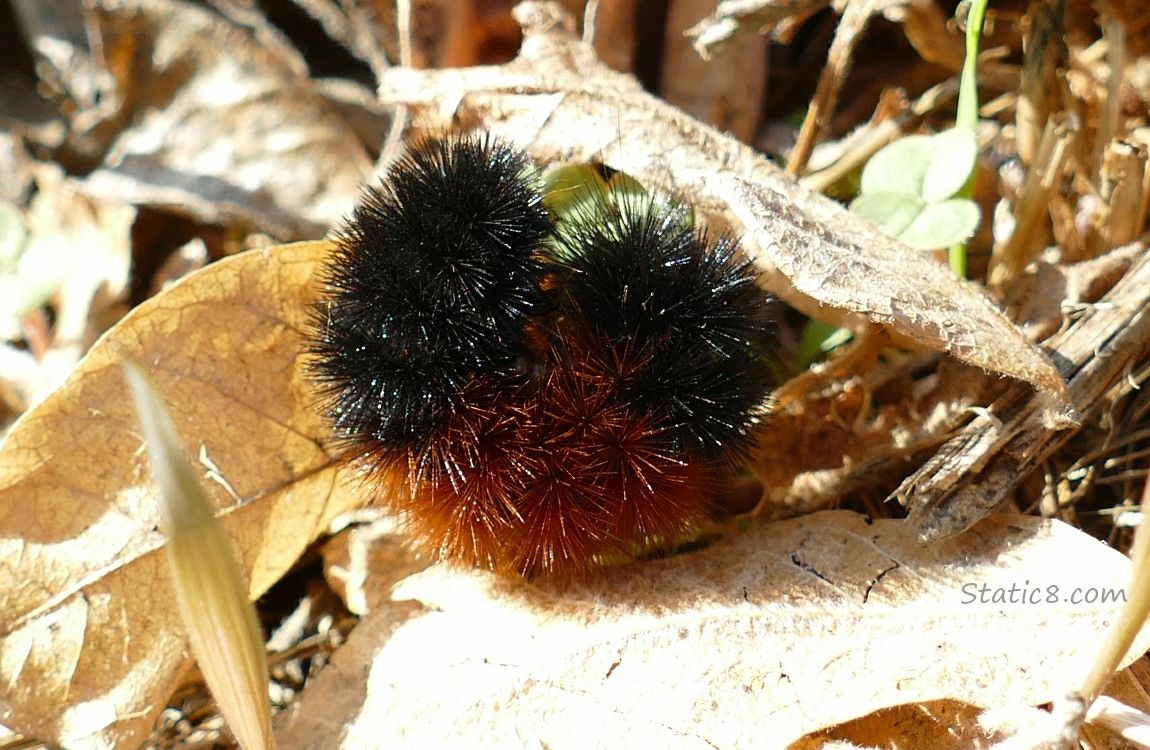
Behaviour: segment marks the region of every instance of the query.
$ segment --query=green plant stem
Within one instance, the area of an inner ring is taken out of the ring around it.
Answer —
[[[967,17],[966,30],[966,55],[960,79],[960,89],[957,107],[956,127],[964,128],[976,132],[979,114],[977,70],[977,63],[980,47],[980,40],[985,18],[988,0],[973,0]]]
[[[967,18],[966,31],[966,55],[960,79],[960,87],[955,127],[968,129],[977,136],[977,128],[979,113],[977,67],[981,35],[985,18],[988,0],[972,0]],[[963,242],[951,246],[948,251],[949,266],[956,275],[964,278],[967,274],[967,244]],[[971,177],[955,197],[970,199],[973,198],[976,169],[972,164]]]

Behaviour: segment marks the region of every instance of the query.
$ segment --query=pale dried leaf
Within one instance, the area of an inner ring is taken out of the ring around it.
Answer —
[[[710,15],[683,33],[694,39],[693,44],[701,57],[709,59],[721,53],[737,34],[767,33],[780,25],[795,26],[804,19],[830,4],[828,0],[721,0]]]
[[[357,197],[359,185],[371,170],[371,158],[345,118],[318,92],[299,56],[267,30],[245,28],[197,4],[176,0],[138,0],[84,4],[53,1],[46,4],[20,3],[31,48],[48,57],[44,71],[54,71],[56,85],[78,105],[70,114],[71,146],[92,190],[125,203],[174,207],[207,223],[238,223],[286,240],[320,236]]]
[[[1122,589],[1131,569],[1124,556],[1063,523],[1018,516],[992,518],[959,539],[923,549],[906,524],[836,511],[734,533],[701,552],[611,569],[584,586],[550,587],[436,566],[397,585],[392,604],[375,613],[350,640],[361,653],[375,651],[366,688],[340,668],[346,690],[311,704],[308,695],[279,726],[281,747],[665,747],[782,748],[808,732],[895,705],[946,697],[983,706],[1044,703],[1076,686],[1094,659],[1096,636],[1115,615],[1116,605],[1089,605],[1067,601],[1077,587]],[[987,591],[1036,591],[1034,603],[972,602],[985,584]],[[1048,586],[1057,586],[1057,602],[1047,602]],[[1141,653],[1149,639],[1143,636],[1133,654]],[[413,615],[410,601],[424,607]]]
[[[639,179],[643,184],[688,198],[707,213],[732,215],[743,225],[744,247],[764,271],[764,285],[793,305],[819,318],[829,307],[861,314],[927,347],[945,352],[977,366],[1024,380],[1066,401],[1065,383],[1050,361],[997,309],[979,286],[954,277],[945,267],[891,239],[829,199],[805,189],[752,149],[697,121],[643,91],[635,78],[612,71],[597,61],[592,50],[552,26],[528,27],[521,56],[506,66],[439,71],[391,70],[383,81],[380,94],[386,103],[409,105],[422,127],[437,132],[453,126],[479,124],[545,159],[585,162],[600,160]]]
[[[1150,715],[1150,695],[1146,687],[1150,682],[1150,659],[1143,657],[1115,675],[1108,684],[1104,695],[1091,706],[1081,732],[1089,747],[1105,750],[1128,750],[1130,741],[1141,740],[1143,745],[1150,747],[1150,721],[1143,721],[1138,717]],[[1119,737],[1117,733],[1125,731],[1115,725],[1120,722],[1125,723],[1123,719],[1134,719],[1138,726],[1127,725],[1125,732],[1131,733],[1128,737]]]
[[[195,445],[208,494],[237,551],[253,597],[263,592],[290,567],[307,544],[353,501],[320,437],[325,432],[306,381],[302,352],[313,270],[330,246],[319,242],[249,252],[212,265],[137,308],[93,348],[62,388],[15,424],[0,452],[0,686],[5,723],[31,736],[63,746],[131,747],[146,737],[188,657],[164,555],[152,480],[141,459],[142,441],[117,358],[130,355],[148,367],[187,445]]]
[[[14,134],[0,129],[0,173],[6,177],[0,181],[0,202],[21,203],[34,188],[33,160],[22,139]],[[0,113],[5,110],[8,82],[0,72]]]
[[[29,403],[36,403],[60,385],[81,357],[112,322],[122,314],[130,275],[131,255],[131,229],[137,213],[133,207],[108,201],[87,192],[78,181],[66,177],[56,165],[38,164],[35,168],[37,192],[29,207],[28,218],[32,246],[54,248],[49,261],[61,278],[54,305],[56,317],[49,349],[39,358],[36,383],[26,395]]]
[[[835,225],[810,221],[793,211],[788,197],[771,189],[741,181],[718,178],[728,188],[733,212],[742,220],[754,242],[799,290],[826,304],[854,311],[924,345],[945,352],[966,362],[1028,382],[1066,402],[1069,398],[1064,380],[1047,356],[1027,340],[976,284],[956,277],[946,266],[886,238],[861,245],[836,230]]]
[[[1091,706],[1087,716],[1088,721],[1100,727],[1104,727],[1116,733],[1121,733],[1124,738],[1142,747],[1150,746],[1150,715],[1123,704],[1108,696],[1104,695],[1099,697]]]

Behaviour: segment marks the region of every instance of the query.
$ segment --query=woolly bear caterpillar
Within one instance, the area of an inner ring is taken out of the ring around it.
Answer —
[[[633,189],[586,189],[574,200],[548,193],[538,169],[526,155],[489,136],[452,136],[419,141],[361,201],[334,236],[336,250],[324,270],[325,293],[315,312],[314,370],[334,432],[388,505],[402,514],[417,546],[435,556],[497,571],[533,575],[577,576],[608,560],[683,535],[706,517],[717,478],[743,458],[771,379],[758,347],[768,330],[767,301],[733,239],[698,229],[689,208]]]

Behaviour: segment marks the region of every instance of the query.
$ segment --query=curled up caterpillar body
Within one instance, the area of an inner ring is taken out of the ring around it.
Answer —
[[[336,436],[383,502],[401,514],[416,545],[433,556],[513,574],[579,576],[597,565],[680,537],[706,518],[717,479],[744,458],[770,381],[759,347],[768,328],[767,301],[733,239],[698,229],[689,208],[642,193],[607,189],[553,209],[536,166],[524,154],[489,136],[450,136],[419,142],[363,200],[333,237],[336,249],[324,270],[324,296],[316,308],[313,370]]]

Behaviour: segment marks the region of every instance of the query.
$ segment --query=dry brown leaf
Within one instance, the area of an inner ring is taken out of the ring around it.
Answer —
[[[977,707],[958,701],[944,699],[881,709],[871,714],[811,733],[789,746],[787,750],[841,750],[860,748],[906,748],[916,750],[968,750],[990,746],[990,739],[976,722],[981,710]]]
[[[912,251],[889,239],[861,244],[837,231],[838,225],[811,221],[791,210],[791,202],[784,194],[745,181],[718,179],[730,193],[732,211],[740,218],[753,241],[746,244],[762,250],[768,262],[778,268],[800,291],[827,305],[856,312],[929,348],[946,352],[966,362],[1028,382],[1068,403],[1066,383],[1048,357],[1026,339],[976,284],[954,276],[948,268],[926,255]]]
[[[591,49],[560,30],[548,3],[524,3],[518,9],[527,34],[520,57],[503,67],[422,71],[395,68],[383,80],[380,95],[386,103],[410,106],[422,127],[438,132],[460,123],[485,127],[543,158],[586,162],[600,160],[651,185],[688,198],[705,211],[733,216],[742,224],[746,249],[764,271],[764,284],[797,308],[817,317],[826,317],[827,307],[859,313],[926,347],[946,352],[966,362],[1031,383],[1065,404],[1068,397],[1063,379],[1048,358],[997,309],[978,285],[954,277],[945,267],[895,241],[825,197],[806,190],[752,149],[701,123],[643,91],[636,79],[602,66]]]
[[[329,247],[324,241],[249,252],[212,265],[137,308],[93,348],[62,388],[16,423],[0,451],[0,673],[0,704],[4,723],[31,736],[62,746],[132,747],[146,736],[187,660],[186,643],[171,589],[150,473],[143,470],[142,440],[117,360],[127,354],[146,364],[170,408],[185,445],[197,446],[206,488],[231,538],[254,597],[264,591],[294,563],[305,546],[353,501],[318,436],[325,433],[307,388],[301,357],[313,269]]]
[[[1006,303],[1011,312],[1011,318],[1020,321],[1024,330],[1032,340],[1045,341],[1057,333],[1062,326],[1064,308],[1080,308],[1097,302],[1110,291],[1150,245],[1150,235],[1138,241],[1088,260],[1070,264],[1049,262],[1041,259],[1028,268],[1025,275],[1015,280],[1006,291]]]
[[[884,347],[882,336],[873,336],[858,341],[828,367],[821,367],[795,379],[777,392],[776,406],[769,419],[756,430],[756,454],[747,466],[764,489],[755,517],[774,520],[833,507],[869,508],[875,505],[913,469],[938,450],[939,445],[970,419],[970,410],[991,399],[1009,383],[953,360],[942,359],[927,351],[905,360],[896,368],[880,366],[878,359]],[[931,371],[930,388],[915,388],[915,377],[925,370]],[[787,393],[792,387],[801,392],[801,399],[786,404]],[[838,378],[841,371],[866,373]]]
[[[140,0],[81,3],[52,0],[17,4],[28,31],[29,46],[47,57],[43,71],[71,102],[67,151],[63,157],[74,171],[92,172],[87,179],[92,191],[125,204],[175,206],[205,222],[244,225],[286,240],[321,236],[357,197],[360,182],[370,173],[371,160],[348,122],[319,94],[301,58],[269,30],[246,28],[198,5],[180,0]]]
[[[1069,603],[1078,587],[1123,589],[1131,570],[1127,558],[1070,526],[1025,516],[996,516],[959,539],[922,549],[907,525],[836,510],[735,533],[701,552],[611,569],[587,585],[556,589],[435,566],[397,585],[390,603],[365,621],[348,645],[372,657],[366,689],[341,666],[342,694],[329,682],[318,704],[308,697],[279,723],[280,746],[370,748],[435,747],[666,747],[781,748],[812,730],[903,703],[949,698],[984,706],[1043,703],[1077,686],[1092,664],[1098,635],[1118,607]],[[985,585],[989,600],[1013,587],[1041,599],[1034,603],[976,602]],[[1050,585],[1057,587],[1057,603],[1046,602]]]

